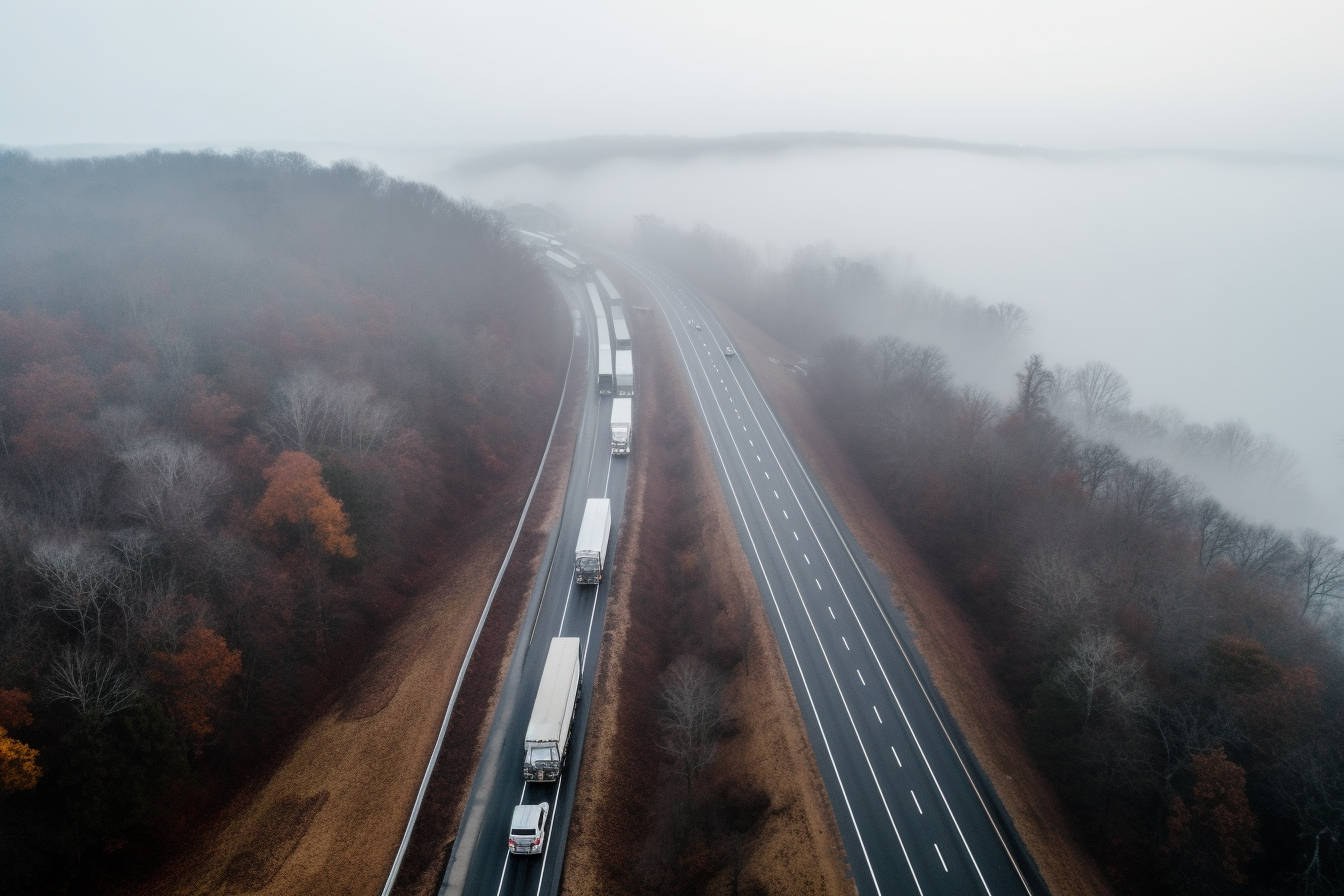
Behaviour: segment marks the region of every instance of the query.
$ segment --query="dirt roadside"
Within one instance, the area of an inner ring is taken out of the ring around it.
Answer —
[[[1000,693],[983,658],[985,653],[970,623],[893,526],[816,413],[801,374],[791,368],[800,358],[730,309],[711,301],[716,314],[734,336],[734,344],[792,439],[862,547],[892,583],[893,598],[916,637],[917,646],[941,694],[1055,896],[1109,896],[1113,892],[1097,865],[1075,841],[1068,816],[1030,757],[1021,725]]]
[[[727,700],[736,717],[735,733],[724,739],[712,774],[721,781],[740,783],[769,795],[770,810],[746,847],[738,882],[742,893],[803,894],[852,894],[834,818],[787,674],[694,412],[689,390],[661,316],[657,311],[626,310],[635,336],[639,411],[629,488],[610,597],[582,767],[567,846],[563,894],[608,894],[634,892],[632,831],[648,830],[646,797],[661,758],[649,739],[656,728],[651,701],[657,669],[651,669],[642,649],[661,569],[675,560],[658,554],[656,532],[667,524],[668,502],[650,487],[651,472],[666,464],[670,449],[650,434],[649,421],[667,421],[690,432],[690,464],[678,487],[693,487],[701,535],[692,547],[710,572],[709,586],[718,597],[719,613],[706,623],[711,641],[740,647],[743,656],[729,682]],[[734,892],[729,871],[714,877],[707,892]],[[635,288],[624,287],[635,305],[653,307]]]
[[[531,486],[533,469],[519,471],[517,485],[471,530],[474,534],[445,565],[439,585],[419,596],[405,618],[394,626],[360,674],[303,732],[273,773],[234,799],[198,836],[199,847],[176,857],[153,880],[135,887],[142,894],[263,894],[267,896],[304,896],[316,892],[365,896],[380,891],[397,850],[460,667]],[[581,403],[584,361],[576,352],[567,404],[526,524],[473,657],[396,892],[432,893],[456,829],[530,591],[543,557],[547,534],[559,521]]]

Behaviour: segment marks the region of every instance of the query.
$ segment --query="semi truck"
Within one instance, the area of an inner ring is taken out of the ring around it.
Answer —
[[[633,353],[628,349],[618,349],[615,353],[615,395],[620,396],[633,396],[635,387],[634,378]]]
[[[616,455],[629,455],[632,445],[632,399],[628,397],[618,397],[613,400],[611,418],[611,454]]]
[[[600,583],[605,566],[606,553],[611,527],[611,501],[604,498],[590,498],[587,502],[576,545],[575,558],[575,582],[580,585]]]
[[[551,640],[525,738],[523,776],[525,781],[554,781],[558,779],[567,755],[572,724],[581,688],[580,639],[576,637],[558,637]]]

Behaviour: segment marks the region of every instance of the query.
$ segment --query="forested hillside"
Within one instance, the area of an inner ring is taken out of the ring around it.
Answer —
[[[1027,359],[1016,375],[1016,400],[1002,404],[984,391],[954,385],[955,370],[941,350],[888,335],[869,340],[838,336],[817,347],[807,379],[816,407],[899,529],[941,578],[972,624],[1003,692],[1017,711],[1039,764],[1072,813],[1078,834],[1122,893],[1336,893],[1344,889],[1344,624],[1344,556],[1334,539],[1309,530],[1290,533],[1241,518],[1157,460],[1132,458],[1105,439],[1105,426],[1072,425],[1052,411],[1080,403],[1093,410],[1101,404],[1097,383],[1079,372],[1051,371],[1038,355]],[[718,296],[788,339],[791,298],[770,318],[770,280],[753,275],[740,244],[709,231],[688,234],[663,228],[651,246],[663,260],[719,290]],[[812,266],[812,295],[829,299],[847,265]],[[967,321],[987,312],[970,301],[963,305]],[[1073,414],[1088,424],[1096,414]]]
[[[380,631],[451,554],[454,538],[541,449],[568,349],[569,324],[543,273],[501,220],[477,207],[347,162],[323,168],[298,155],[244,152],[233,155],[156,153],[93,161],[38,162],[20,153],[0,154],[0,869],[0,891],[88,890],[103,874],[132,870],[164,855],[198,817],[266,764],[316,706],[353,672]]]

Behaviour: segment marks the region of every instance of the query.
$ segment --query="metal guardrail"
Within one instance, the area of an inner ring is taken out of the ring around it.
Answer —
[[[539,486],[565,404],[577,340],[571,343],[571,353],[556,413],[539,466],[508,549],[492,586],[489,596],[479,619],[466,655],[459,670],[433,749],[414,802],[407,826],[380,896],[390,896],[395,884],[436,765],[451,717],[467,671],[493,602],[519,539],[531,504]]]

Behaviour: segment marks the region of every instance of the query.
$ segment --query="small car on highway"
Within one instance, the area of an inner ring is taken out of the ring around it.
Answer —
[[[723,350],[724,355],[730,357],[736,354],[734,347],[731,345],[726,345]]]
[[[534,855],[542,852],[549,807],[549,803],[543,802],[535,805],[522,804],[515,807],[513,812],[508,843],[510,853],[520,855]]]

